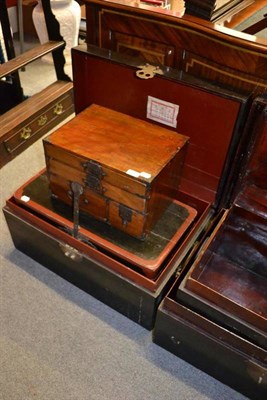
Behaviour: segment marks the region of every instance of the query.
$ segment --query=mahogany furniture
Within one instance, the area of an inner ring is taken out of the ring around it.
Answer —
[[[5,21],[4,32],[8,57],[8,61],[0,65],[0,94],[1,100],[0,115],[0,124],[1,128],[0,137],[0,168],[2,167],[27,148],[39,138],[73,113],[74,109],[73,100],[73,85],[70,79],[64,72],[64,64],[63,49],[65,45],[59,33],[59,27],[51,12],[50,4],[49,0],[42,0],[46,18],[50,21],[48,31],[50,40],[46,43],[37,46],[20,55],[15,56],[14,48],[12,44],[12,37],[7,15],[6,7],[3,1],[0,1],[1,13],[1,22]],[[51,52],[52,53],[56,75],[56,81],[39,92],[28,98],[25,97],[20,82],[18,73],[19,69],[40,58],[44,55]],[[9,81],[10,76],[12,79],[12,85]],[[13,95],[10,101],[11,94]]]
[[[87,28],[87,42],[103,48],[110,49],[125,54],[138,56],[150,63],[175,67],[192,75],[220,85],[227,88],[233,88],[241,92],[249,93],[254,96],[266,91],[267,83],[267,41],[229,29],[217,24],[213,24],[192,16],[184,15],[174,10],[164,10],[147,6],[134,1],[116,0],[84,0],[86,8]]]
[[[72,114],[74,110],[73,101],[73,86],[72,82],[57,80],[46,88],[21,102],[1,115],[0,120],[1,127],[0,140],[0,167],[2,167],[27,148],[39,138],[67,117]],[[0,78],[5,76],[17,70],[32,61],[60,47],[63,43],[53,42],[49,42],[38,47],[38,49],[30,50],[19,57],[11,60],[0,66]]]

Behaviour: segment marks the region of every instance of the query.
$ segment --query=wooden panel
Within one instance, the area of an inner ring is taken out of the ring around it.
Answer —
[[[167,297],[160,306],[157,315],[155,327],[153,333],[153,341],[164,348],[214,377],[224,383],[247,396],[252,400],[261,400],[265,398],[267,381],[266,380],[266,352],[258,346],[251,343],[236,333],[224,328],[221,324],[217,324],[186,306],[180,304]],[[172,312],[169,311],[169,306],[172,302]]]
[[[86,159],[64,151],[60,148],[52,145],[46,142],[45,147],[46,160],[49,165],[49,168],[59,170],[59,164],[58,160],[63,160],[64,164],[61,164],[61,168],[63,169],[65,174],[67,168],[72,167],[72,171],[74,175],[69,175],[69,180],[76,180],[81,183],[85,180],[86,176],[85,170],[82,168],[81,170],[82,165],[86,162]],[[116,172],[111,170],[104,166],[103,167],[103,172],[104,174],[102,183],[105,184],[106,183],[119,186],[130,193],[134,193],[138,195],[143,197],[147,196],[147,185],[143,182],[137,181],[129,177]],[[70,170],[68,173],[70,174]]]
[[[97,216],[98,219],[105,221],[107,220],[107,199],[95,192],[89,189],[85,189],[79,200],[79,210]],[[70,183],[73,178],[72,171],[69,167],[69,174],[68,179],[63,175],[50,174],[49,179],[50,189],[53,193],[57,193],[57,196],[53,195],[53,198],[59,198],[71,207],[73,203],[73,199],[71,187]]]
[[[250,135],[250,144],[246,151],[247,160],[244,165],[243,178],[238,190],[238,197],[234,201],[234,205],[226,211],[213,231],[211,235],[207,235],[205,243],[183,281],[179,285],[176,295],[177,300],[195,309],[234,332],[238,332],[250,341],[266,349],[267,307],[266,297],[267,293],[266,281],[267,277],[267,196],[266,175],[267,147],[266,130],[267,126],[266,111],[266,102],[262,97],[254,102],[251,110],[247,129]]]
[[[120,215],[120,204],[116,202],[111,201],[109,205],[109,207],[108,218],[112,226],[113,226],[130,235],[138,238],[142,238],[143,236],[143,226],[145,225],[146,221],[146,215],[135,211],[129,211],[131,212],[131,216],[130,220],[127,224],[122,222],[123,221]]]
[[[132,53],[133,49],[129,49],[132,43],[134,48],[134,54],[151,61],[151,49],[159,50],[158,62],[181,69],[185,67],[184,54],[193,54],[198,59],[204,59],[213,66],[212,73],[210,68],[200,68],[198,63],[191,64],[190,73],[204,79],[254,94],[254,88],[257,88],[256,93],[265,93],[267,86],[267,41],[227,29],[222,26],[203,21],[191,16],[181,16],[172,11],[154,9],[144,6],[134,7],[131,2],[126,6],[122,0],[111,2],[107,0],[85,0],[87,11],[87,42],[108,49],[117,50]],[[171,51],[170,56],[167,49]]]
[[[225,166],[234,167],[234,161],[226,161],[229,148],[233,149],[238,140],[232,138],[240,134],[239,123],[248,114],[243,107],[246,97],[233,95],[234,94],[210,85],[203,87],[203,83],[192,79],[171,69],[163,68],[164,75],[157,75],[152,79],[137,79],[136,74],[137,69],[135,65],[139,65],[140,61],[130,59],[93,46],[81,45],[73,51],[73,74],[75,86],[75,103],[77,112],[94,103],[146,120],[148,95],[163,100],[172,104],[179,105],[179,113],[177,119],[177,132],[190,137],[183,171],[182,187],[187,186],[186,192],[192,191],[203,199],[214,201],[219,189],[219,183]],[[224,191],[227,186],[225,182],[222,187]],[[231,187],[233,182],[233,177],[231,177]],[[237,116],[240,111],[240,120]]]
[[[266,88],[266,80],[253,74],[237,71],[227,67],[222,68],[221,64],[213,62],[211,60],[189,52],[185,52],[182,65],[182,69],[186,72],[196,77],[203,76],[210,81],[215,81],[221,85],[230,89],[235,88],[238,90],[250,93],[250,91],[254,95],[262,93]],[[245,58],[239,60],[240,69],[245,70],[246,62],[250,62]],[[255,62],[254,69],[258,68]]]
[[[132,56],[137,56],[147,62],[152,63],[158,63],[169,66],[173,65],[174,61],[174,57],[175,51],[174,46],[167,45],[163,43],[159,43],[154,41],[141,39],[135,36],[130,35],[126,35],[122,33],[116,32],[112,32],[112,40],[114,44],[115,50],[123,54],[126,54]]]
[[[139,173],[136,180],[142,182],[151,183],[161,171],[163,167],[175,157],[187,142],[189,137],[176,134],[172,131],[163,127],[129,116],[95,104],[81,112],[78,116],[44,140],[54,145],[67,151],[75,154],[88,160],[93,160],[107,167],[124,174],[129,168]],[[139,175],[142,171],[147,172],[150,176]],[[129,173],[130,178],[135,177]],[[85,146],[88,142],[91,146]]]
[[[59,117],[62,113],[65,117],[68,112],[73,109],[72,98],[68,93],[64,96],[58,98],[56,102],[54,102],[47,107],[40,111],[36,116],[32,116],[28,122],[23,126],[18,126],[16,131],[11,136],[4,140],[4,144],[8,152],[11,154],[15,153],[19,148],[25,144],[25,142],[31,140],[40,133],[41,130],[48,125],[50,126],[58,123]]]

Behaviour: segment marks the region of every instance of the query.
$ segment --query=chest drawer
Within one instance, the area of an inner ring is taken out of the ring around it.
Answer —
[[[43,129],[48,125],[56,125],[57,121],[63,117],[73,106],[73,101],[71,96],[68,94],[43,109],[41,113],[37,115],[32,117],[28,122],[18,127],[4,142],[6,149],[10,154],[16,151],[27,142],[32,140],[36,136],[38,136]]]

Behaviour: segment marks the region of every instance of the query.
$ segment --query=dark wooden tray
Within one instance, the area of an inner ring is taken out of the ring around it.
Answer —
[[[190,273],[185,281],[183,289],[197,295],[202,299],[206,299],[214,306],[246,322],[263,333],[267,331],[267,244],[266,240],[267,234],[267,220],[239,207],[233,207],[227,218],[210,242],[205,250],[204,256],[197,260]]]
[[[151,279],[154,279],[158,274],[165,260],[169,257],[173,250],[181,240],[197,216],[197,210],[175,199],[166,210],[148,235],[145,240],[139,240],[128,235],[107,224],[92,217],[85,213],[80,213],[80,220],[79,239],[85,242],[89,242],[94,246],[103,250],[127,263],[127,265],[135,269],[138,269]],[[59,224],[67,231],[71,233],[73,229],[72,214],[72,208],[59,200],[52,197],[49,188],[49,184],[46,171],[43,172],[14,193],[14,197],[18,203],[23,205],[31,211],[49,219],[53,222]]]

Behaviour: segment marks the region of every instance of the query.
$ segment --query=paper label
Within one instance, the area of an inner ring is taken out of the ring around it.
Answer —
[[[21,195],[21,200],[24,202],[28,202],[30,199],[31,198],[25,195],[23,195],[22,197]]]
[[[134,170],[130,169],[129,168],[126,172],[126,174],[130,175],[137,178],[140,176],[140,173]]]
[[[142,177],[145,179],[150,179],[151,178],[151,174],[150,174],[146,172],[141,172],[140,175]]]
[[[177,127],[177,118],[179,110],[179,106],[175,104],[158,99],[151,96],[148,96],[147,109],[147,118],[175,128]]]
[[[127,174],[136,178],[137,178],[141,177],[145,179],[149,179],[151,178],[151,174],[146,172],[140,172],[130,169],[129,168],[126,172],[126,174]]]

